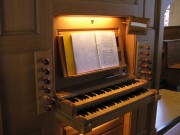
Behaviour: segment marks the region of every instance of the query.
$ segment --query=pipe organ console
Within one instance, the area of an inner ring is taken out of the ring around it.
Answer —
[[[151,120],[155,112],[147,112],[151,109],[155,108],[156,104],[152,104],[157,101],[158,91],[149,88],[148,84],[152,77],[152,62],[149,56],[151,55],[150,49],[151,48],[147,41],[138,42],[138,45],[125,43],[125,39],[121,38],[126,36],[131,40],[135,40],[135,34],[132,39],[126,33],[127,26],[123,23],[128,20],[128,17],[92,17],[84,16],[80,17],[72,16],[57,16],[55,19],[55,44],[53,50],[49,51],[35,52],[36,79],[37,105],[38,112],[39,114],[54,110],[57,119],[73,129],[73,131],[77,131],[77,134],[88,134],[90,133],[95,134],[93,129],[105,130],[108,126],[103,127],[102,125],[120,118],[125,122],[115,124],[122,127],[118,134],[126,134],[126,132],[132,134],[131,130],[138,128],[133,123],[134,116],[133,111],[145,107],[146,115],[140,123],[143,122],[145,126],[142,132],[149,134],[155,133],[155,129],[153,129]],[[114,62],[113,58],[115,52],[112,47],[115,40],[115,50],[117,50],[118,57],[118,66],[111,66],[108,68],[97,69],[90,71],[79,73],[77,71],[79,67],[89,68],[89,66],[84,66],[90,63],[90,67],[94,64],[90,57],[86,59],[87,55],[93,55],[95,58],[94,52],[91,48],[94,37],[98,45],[97,48],[99,62],[103,56],[103,63]],[[103,48],[103,55],[101,56],[100,43],[102,43],[108,48]],[[103,39],[101,39],[95,34],[99,32]],[[71,39],[73,38],[74,33],[78,35],[76,39]],[[73,52],[78,45],[78,53]],[[111,34],[109,32],[114,34],[116,36],[109,38]],[[129,51],[127,46],[133,46]],[[128,121],[128,126],[123,124]],[[73,40],[77,42],[77,46],[73,42]],[[68,134],[67,130],[62,134]],[[109,47],[112,52],[108,53]],[[77,63],[80,58],[81,62]],[[64,127],[63,130],[68,129]]]

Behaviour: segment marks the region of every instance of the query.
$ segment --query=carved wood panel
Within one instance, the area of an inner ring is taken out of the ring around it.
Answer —
[[[21,34],[32,33],[36,33],[38,32],[38,28],[37,24],[38,20],[38,11],[37,7],[38,3],[38,0],[18,0],[14,1],[10,0],[3,0],[1,3],[1,18],[2,34]]]

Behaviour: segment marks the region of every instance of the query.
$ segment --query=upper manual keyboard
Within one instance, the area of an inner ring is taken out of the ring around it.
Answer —
[[[119,84],[114,85],[104,88],[103,88],[82,94],[72,97],[65,99],[68,100],[74,104],[75,106],[79,106],[83,104],[85,104],[89,102],[95,101],[95,100],[103,98],[109,96],[113,96],[118,93],[125,90],[138,87],[139,86],[141,86],[145,84],[143,81],[136,80],[132,79],[134,80],[130,80]]]

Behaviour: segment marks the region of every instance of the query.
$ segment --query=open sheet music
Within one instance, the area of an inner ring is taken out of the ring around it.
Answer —
[[[100,67],[103,68],[107,68],[117,66],[119,66],[119,60],[117,46],[116,42],[115,33],[113,32],[95,32],[95,36],[97,47],[99,58]]]
[[[75,63],[76,67],[77,74],[91,71],[96,70],[100,68],[98,55],[96,41],[94,36],[95,36],[93,32],[88,32],[84,33],[84,32],[82,33],[75,33],[71,34],[72,38],[72,43],[74,54]]]
[[[85,32],[71,33],[72,43],[74,55],[74,57],[76,69],[77,74],[79,74],[92,71],[95,70],[109,68],[119,66],[118,52],[116,42],[115,33],[110,31],[96,31],[94,32]]]

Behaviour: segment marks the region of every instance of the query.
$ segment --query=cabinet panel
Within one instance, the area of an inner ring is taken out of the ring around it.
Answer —
[[[60,14],[80,15],[96,15],[119,16],[139,16],[139,12],[138,15],[137,12],[142,9],[140,9],[139,5],[135,4],[126,4],[129,3],[124,1],[126,0],[120,1],[116,1],[118,0],[112,1],[100,1],[102,0],[96,1],[89,0],[85,1],[77,0],[76,1],[72,0],[64,1],[63,2],[59,0],[54,0],[54,13],[55,15]],[[142,2],[142,0],[137,0],[140,1]],[[141,4],[139,1],[138,4]]]
[[[38,0],[30,0],[32,1],[26,0],[18,0],[14,1],[10,0],[3,0],[2,3],[2,7],[4,7],[0,10],[2,10],[2,27],[3,25],[2,33],[5,34],[29,33],[35,32],[39,31],[37,29],[37,22],[38,10],[37,8]]]
[[[130,133],[131,132],[130,134],[134,135],[135,134],[143,135],[147,134],[148,130],[147,132],[148,123],[151,123],[149,122],[148,121],[148,115],[151,115],[151,113],[148,113],[148,110],[149,104],[145,105],[144,105],[137,109],[138,110],[133,110],[132,112],[131,129]]]
[[[148,110],[148,106],[147,105],[142,107],[138,110],[138,112],[137,119],[138,117],[137,126],[137,132],[141,132],[146,129],[147,125],[147,118]]]

